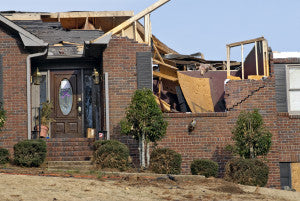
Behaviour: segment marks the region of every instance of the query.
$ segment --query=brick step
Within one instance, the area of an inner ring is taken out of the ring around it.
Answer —
[[[90,160],[92,156],[93,152],[93,147],[94,141],[93,139],[81,138],[52,138],[54,139],[49,139],[45,142],[47,142],[47,160],[50,161],[83,161]]]
[[[67,151],[92,151],[93,149],[89,146],[64,146],[66,147],[62,146],[52,146],[54,147],[49,147],[46,149],[50,152],[54,152]]]
[[[53,161],[90,161],[92,157],[90,156],[54,156],[56,157],[47,156],[47,160],[48,162]]]
[[[48,170],[82,170],[86,171],[94,169],[93,168],[93,164],[92,166],[91,161],[49,161],[48,164]]]

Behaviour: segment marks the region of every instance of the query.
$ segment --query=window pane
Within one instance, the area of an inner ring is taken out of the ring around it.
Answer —
[[[293,111],[300,111],[300,91],[292,91],[288,92],[290,93],[290,110]]]
[[[290,67],[289,70],[289,77],[290,85],[290,89],[300,89],[300,67]]]
[[[69,80],[65,79],[64,78],[61,82],[60,88],[59,91],[59,102],[60,108],[62,112],[64,115],[68,115],[70,112],[72,108],[73,100],[72,88],[70,83]]]

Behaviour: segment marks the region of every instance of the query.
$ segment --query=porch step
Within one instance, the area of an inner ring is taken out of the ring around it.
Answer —
[[[93,169],[93,164],[92,166],[91,161],[48,161],[48,170],[63,170],[84,171],[88,171]]]
[[[47,139],[46,141],[47,145],[47,160],[50,161],[90,161],[93,153],[93,145],[94,141],[93,139],[81,138],[55,138],[51,139]]]

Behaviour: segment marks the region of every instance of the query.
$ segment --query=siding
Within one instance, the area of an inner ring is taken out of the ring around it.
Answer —
[[[287,105],[287,100],[286,81],[286,64],[274,64],[275,78],[275,86],[276,94],[275,96],[276,100],[276,104],[277,112],[288,112]]]
[[[152,53],[150,52],[137,52],[136,54],[137,72],[137,85],[138,89],[142,89],[144,88],[151,89],[151,91],[153,87],[152,68]]]

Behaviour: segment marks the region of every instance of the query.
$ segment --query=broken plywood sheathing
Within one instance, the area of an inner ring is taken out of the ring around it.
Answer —
[[[245,75],[244,56],[244,45],[254,43],[255,64],[255,69],[256,75],[247,75],[249,80],[250,79],[260,79],[263,77],[268,77],[269,75],[269,62],[268,49],[268,45],[267,40],[263,37],[253,39],[229,44],[226,45],[227,53],[227,78],[230,79],[235,79],[230,74],[230,70],[231,65],[230,60],[230,51],[232,47],[242,46],[241,47],[241,60],[242,79],[245,79]],[[258,45],[261,44],[262,54],[263,69],[263,73],[259,73],[259,64],[258,64],[260,57],[259,59],[258,52]]]
[[[182,91],[191,111],[194,113],[213,112],[214,110],[214,105],[212,99],[211,91],[210,80],[209,78],[198,78],[189,76],[182,73],[178,72],[178,78],[180,85]]]

